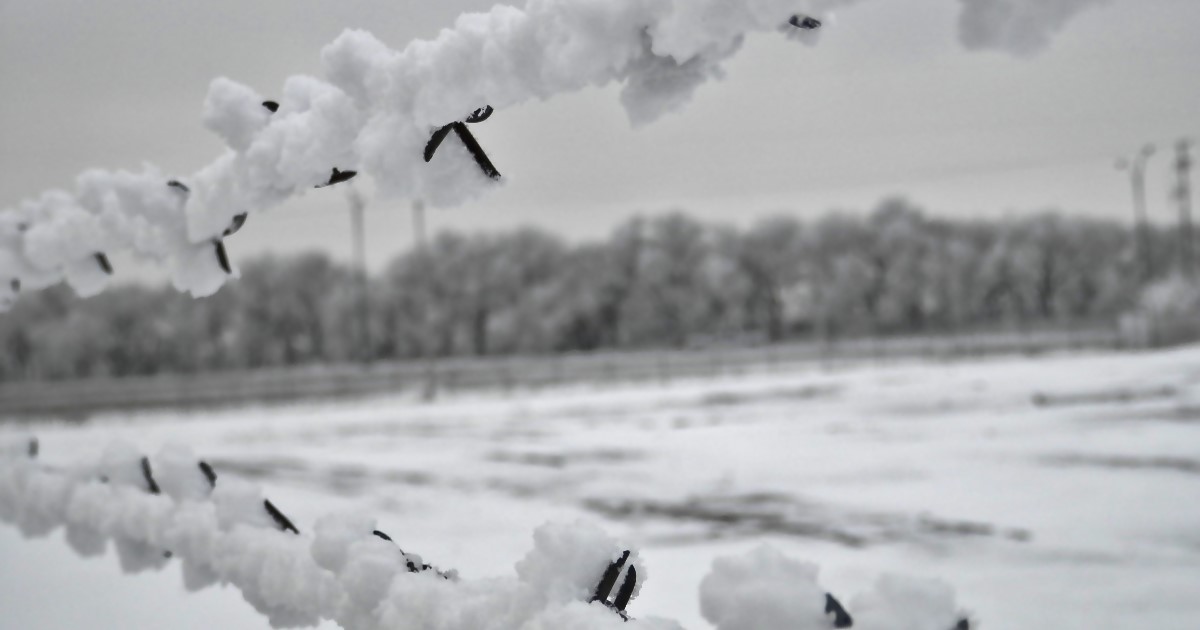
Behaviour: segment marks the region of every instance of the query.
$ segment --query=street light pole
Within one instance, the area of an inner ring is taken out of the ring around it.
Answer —
[[[1181,139],[1176,145],[1177,155],[1175,164],[1177,180],[1174,196],[1179,206],[1180,220],[1180,259],[1181,271],[1184,277],[1192,278],[1196,272],[1195,244],[1191,214],[1191,202],[1190,171],[1192,164],[1190,152],[1193,142],[1189,139]]]
[[[1123,158],[1117,162],[1117,169],[1130,171],[1134,214],[1135,220],[1135,243],[1142,279],[1148,279],[1151,273],[1150,250],[1150,238],[1147,216],[1145,192],[1145,170],[1148,159],[1156,152],[1153,144],[1147,144],[1131,159]]]

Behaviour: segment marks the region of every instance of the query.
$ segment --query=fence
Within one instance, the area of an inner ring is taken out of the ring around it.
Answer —
[[[924,358],[943,360],[1006,354],[1029,354],[1078,349],[1110,349],[1124,347],[1115,330],[1099,328],[1075,331],[1046,331],[841,340],[745,347],[483,358],[448,358],[430,362],[411,361],[356,365],[341,365],[112,379],[0,383],[0,420],[48,416],[80,419],[101,411],[170,407],[174,408],[205,407],[412,392],[424,393],[487,389],[507,391],[576,383],[599,385],[624,382],[664,382],[679,378],[735,374],[801,364],[835,365],[847,362]]]

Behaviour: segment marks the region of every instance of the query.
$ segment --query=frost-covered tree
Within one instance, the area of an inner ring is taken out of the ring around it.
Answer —
[[[840,212],[811,222],[785,216],[766,218],[743,229],[705,224],[681,214],[628,220],[602,241],[572,245],[532,228],[494,234],[441,233],[425,248],[401,254],[380,274],[367,279],[369,348],[364,349],[354,271],[321,255],[266,258],[245,263],[243,281],[199,302],[166,289],[124,286],[85,301],[60,288],[33,293],[0,318],[0,378],[75,377],[419,357],[542,352],[814,338],[1110,323],[1136,304],[1144,282],[1135,263],[1129,227],[1049,212],[997,221],[935,219],[902,200],[887,200],[867,215]],[[1166,230],[1153,230],[1152,241],[1165,249],[1175,240]]]
[[[705,290],[705,266],[712,247],[706,229],[701,223],[679,211],[651,219],[647,227],[643,257],[639,260],[638,282],[635,286],[629,311],[631,339],[645,343],[654,339],[672,346],[683,346],[709,314],[709,297]]]
[[[765,329],[768,340],[777,341],[784,337],[787,325],[784,309],[785,292],[799,283],[808,275],[806,265],[806,238],[804,225],[792,216],[780,215],[759,221],[742,236],[732,235],[727,238],[732,242],[731,253],[745,282],[747,321],[748,325]],[[734,279],[726,279],[726,284],[734,284]]]

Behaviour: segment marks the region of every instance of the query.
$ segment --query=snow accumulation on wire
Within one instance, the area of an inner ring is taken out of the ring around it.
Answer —
[[[748,33],[781,30],[793,39],[812,42],[826,14],[859,0],[529,0],[523,8],[499,4],[488,12],[465,14],[431,41],[414,41],[397,51],[364,30],[348,30],[322,50],[323,79],[299,74],[286,79],[276,101],[225,77],[212,81],[203,106],[202,123],[224,141],[227,150],[210,164],[187,176],[170,175],[147,163],[140,171],[87,170],[76,179],[74,191],[51,190],[0,212],[0,311],[12,305],[20,293],[65,281],[82,297],[104,290],[113,272],[106,255],[121,251],[168,267],[175,287],[198,297],[212,294],[237,273],[222,242],[253,215],[310,190],[348,180],[360,172],[370,175],[383,193],[418,198],[440,208],[467,202],[500,184],[500,175],[464,124],[520,103],[614,83],[622,84],[620,99],[633,125],[644,125],[684,106],[701,84],[721,76],[723,63],[739,50]],[[961,38],[971,48],[1007,48],[1022,54],[1037,49],[1075,13],[1099,0],[962,0]]]
[[[666,619],[626,614],[626,607],[643,586],[648,571],[638,554],[591,524],[544,524],[533,533],[533,549],[515,564],[515,576],[468,580],[425,564],[420,557],[403,551],[366,516],[354,514],[327,515],[310,528],[283,523],[257,486],[228,476],[220,477],[183,447],[166,447],[153,457],[144,457],[129,444],[112,443],[93,464],[57,469],[40,462],[35,441],[22,441],[0,448],[0,520],[16,525],[26,537],[45,536],[61,528],[69,545],[83,557],[103,554],[110,540],[125,573],[159,570],[178,561],[186,588],[193,591],[219,583],[231,585],[275,627],[308,627],[329,620],[348,630],[681,630],[679,623]],[[719,630],[810,630],[851,627],[869,630],[968,630],[969,622],[958,612],[952,589],[939,582],[886,575],[846,607],[819,587],[817,566],[793,560],[767,546],[743,556],[718,558],[700,586],[700,612]]]

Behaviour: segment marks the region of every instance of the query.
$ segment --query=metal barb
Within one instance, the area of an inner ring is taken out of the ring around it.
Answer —
[[[635,589],[637,581],[637,575],[636,568],[631,565],[627,572],[626,577],[618,591],[614,600],[610,602],[608,598],[612,592],[621,573],[630,556],[630,551],[625,549],[620,558],[610,563],[602,575],[592,598],[589,602],[600,602],[621,616],[623,620],[628,621],[629,617],[625,611]]]
[[[609,595],[614,587],[622,569],[629,558],[630,553],[627,549],[618,560],[611,562],[603,574],[591,601],[606,601]]]
[[[492,163],[481,146],[464,123],[454,123],[453,128],[480,168],[490,179],[501,179],[501,174]]]
[[[490,118],[495,111],[489,104],[476,110],[463,121],[450,123],[434,131],[424,150],[424,160],[429,163],[450,131],[454,130],[482,171],[491,179],[500,179],[501,175],[466,125],[483,122]]]
[[[358,175],[357,171],[349,170],[341,171],[335,167],[331,171],[330,183],[331,185],[351,180]]]
[[[636,586],[637,576],[636,566],[629,566],[626,577],[613,603],[616,610],[623,613],[631,599]]]
[[[827,593],[826,597],[825,614],[834,614],[834,627],[839,629],[844,628],[849,628],[853,626],[853,622],[852,618],[838,600],[831,594]]]
[[[788,23],[794,27],[806,30],[814,30],[822,27],[822,22],[812,17],[798,15],[794,15],[789,19]]]
[[[407,569],[411,573],[419,573],[432,570],[444,579],[451,580],[456,580],[457,571],[452,570],[444,572],[429,564],[423,563],[419,565],[410,559],[409,555],[401,548],[394,541],[389,535],[379,530],[373,530],[372,535],[386,541],[391,542],[395,545],[400,554],[404,557]]]
[[[37,459],[39,452],[39,443],[36,437],[30,438],[27,450],[28,457],[32,459]]]
[[[470,123],[472,124],[484,122],[494,113],[494,109],[489,105],[485,105],[484,107],[476,110],[469,116],[465,120],[466,123]]]
[[[175,179],[167,181],[167,186],[177,189],[185,193],[190,193],[190,188],[181,182]]]
[[[219,265],[226,274],[232,275],[232,269],[222,240],[218,239],[214,239],[215,254]]]
[[[148,457],[144,456],[140,459],[141,470],[147,485],[147,490],[150,494],[157,495],[161,494],[161,491],[153,476],[150,463]]]
[[[143,456],[140,460],[140,465],[143,477],[147,485],[147,492],[153,495],[161,495],[161,490],[153,476],[150,462],[147,456]],[[161,553],[164,558],[169,559],[173,557],[173,553],[169,550],[165,550]]]
[[[206,461],[198,461],[198,467],[208,482],[211,488],[215,488],[217,476],[212,467]]]
[[[424,150],[424,159],[427,163],[431,161],[436,151],[439,147],[452,128],[454,123],[450,123],[433,132]]]
[[[98,252],[94,254],[94,258],[102,271],[107,275],[113,275],[113,268],[107,256],[104,253]]]
[[[264,508],[276,523],[279,528],[284,531],[289,531],[294,534],[299,535],[299,531],[291,521],[275,506],[268,500],[264,498]]]
[[[357,176],[357,171],[350,170],[342,171],[335,167],[332,169],[330,177],[326,183],[315,186],[315,188],[322,188],[330,186],[350,180]]]
[[[232,235],[239,231],[243,226],[248,218],[248,214],[243,212],[235,215],[232,218],[230,226],[223,231],[223,236],[227,237]]]
[[[956,624],[953,630],[970,630],[970,622],[968,618],[964,617],[959,620]]]
[[[280,106],[278,102],[270,100],[266,100],[261,103],[261,106],[268,110],[272,113],[276,113]]]

